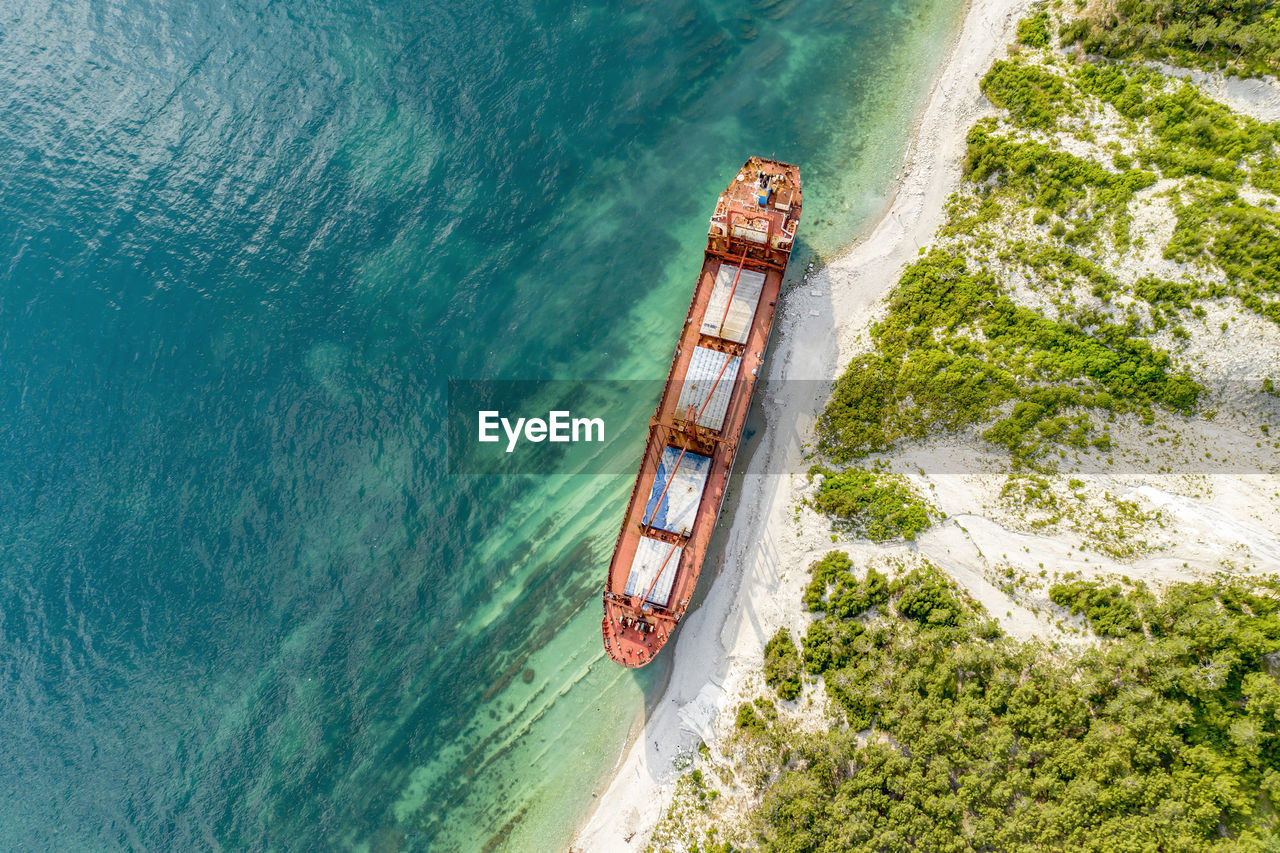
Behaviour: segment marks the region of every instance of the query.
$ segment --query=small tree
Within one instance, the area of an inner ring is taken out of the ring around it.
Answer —
[[[799,653],[789,630],[783,626],[765,646],[764,676],[767,685],[775,689],[779,697],[785,700],[795,699],[801,693],[801,663]]]

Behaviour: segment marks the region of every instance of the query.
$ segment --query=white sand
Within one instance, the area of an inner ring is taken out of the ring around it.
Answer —
[[[788,293],[777,327],[778,339],[760,395],[767,426],[742,482],[725,553],[725,563],[701,606],[687,617],[673,649],[674,668],[666,690],[638,738],[620,759],[617,774],[571,848],[589,853],[642,850],[668,802],[678,776],[675,759],[704,740],[715,750],[714,732],[725,711],[734,708],[759,669],[764,642],[789,615],[793,622],[807,565],[827,534],[814,519],[794,519],[794,499],[805,477],[764,473],[765,469],[804,472],[802,441],[808,440],[825,397],[814,384],[784,380],[832,380],[858,343],[881,299],[944,220],[943,203],[958,186],[967,130],[977,119],[993,110],[978,89],[981,77],[1012,40],[1017,21],[1027,12],[1029,0],[973,0],[930,94],[915,133],[891,207],[863,242]]]

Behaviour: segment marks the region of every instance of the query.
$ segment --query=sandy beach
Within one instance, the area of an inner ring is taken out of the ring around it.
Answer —
[[[687,618],[673,650],[675,661],[668,685],[640,734],[620,758],[617,772],[571,849],[587,852],[643,850],[673,792],[681,756],[693,752],[701,740],[716,750],[715,728],[752,685],[766,640],[795,608],[818,532],[798,536],[791,507],[804,482],[804,445],[825,400],[821,384],[833,380],[869,323],[877,304],[943,221],[943,203],[958,185],[966,132],[973,121],[993,110],[978,88],[982,73],[1003,53],[1028,5],[1027,0],[973,0],[926,100],[887,211],[863,239],[789,292],[776,328],[777,340],[759,396],[767,426],[742,480],[721,568],[701,606]]]

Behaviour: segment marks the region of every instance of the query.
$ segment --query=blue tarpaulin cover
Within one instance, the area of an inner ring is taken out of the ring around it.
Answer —
[[[651,526],[682,535],[688,535],[691,531],[711,466],[712,458],[687,451],[681,459],[679,448],[666,447],[663,452],[645,509],[644,518]],[[667,484],[668,479],[673,480],[668,489]]]

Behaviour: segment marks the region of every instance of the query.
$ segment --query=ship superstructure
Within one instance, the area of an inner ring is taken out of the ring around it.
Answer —
[[[665,643],[689,605],[723,499],[769,339],[785,269],[793,247],[800,214],[801,190],[798,167],[752,156],[719,198],[710,223],[704,261],[659,404],[651,423],[645,452],[612,558],[604,592],[603,645],[612,659],[627,667],[639,667],[649,663]]]

